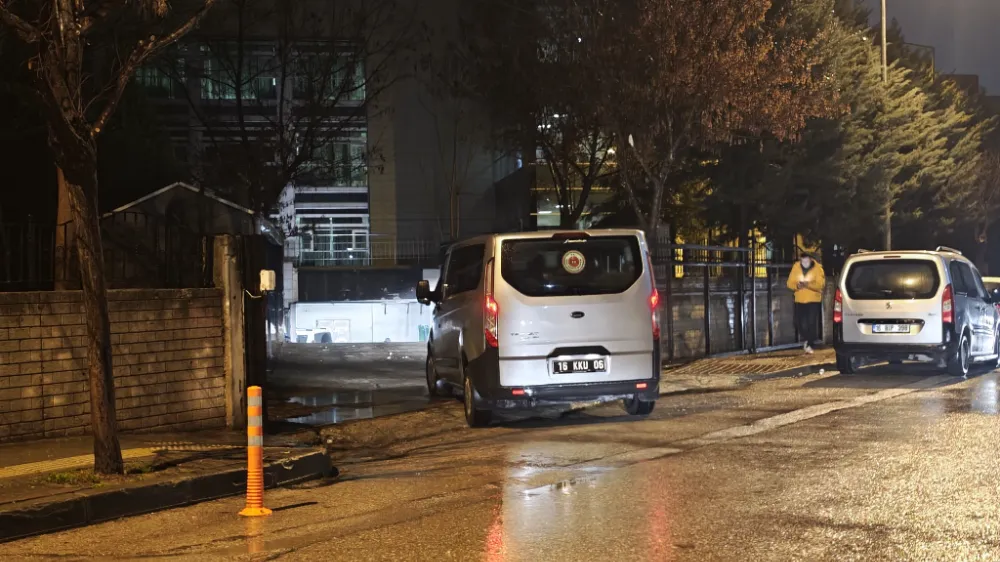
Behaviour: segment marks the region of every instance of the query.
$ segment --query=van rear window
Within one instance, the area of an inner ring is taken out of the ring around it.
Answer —
[[[939,281],[937,270],[934,262],[927,260],[899,260],[894,259],[857,262],[851,266],[847,276],[846,287],[849,298],[858,300],[931,299],[937,292]]]
[[[643,269],[643,262],[637,237],[632,236],[592,236],[573,240],[561,239],[523,239],[505,240],[501,246],[501,274],[504,281],[522,294],[533,297],[617,294],[629,289],[639,278]]]

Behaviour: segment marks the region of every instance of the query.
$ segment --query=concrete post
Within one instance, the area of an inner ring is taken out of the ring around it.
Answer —
[[[246,427],[247,385],[245,362],[245,353],[243,295],[244,288],[242,284],[239,269],[239,253],[235,238],[230,235],[219,235],[214,238],[214,285],[223,290],[223,315],[226,419],[227,427],[235,429]]]

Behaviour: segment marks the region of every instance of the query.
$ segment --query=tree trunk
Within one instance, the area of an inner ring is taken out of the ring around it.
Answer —
[[[658,244],[657,238],[662,216],[662,204],[665,188],[666,190],[666,181],[654,180],[654,190],[647,221],[645,231],[647,238],[647,243],[654,246]],[[637,215],[640,210],[637,209]]]
[[[566,209],[565,205],[560,206],[560,228],[567,230],[572,230],[577,228],[577,221],[573,218],[571,209]]]
[[[87,351],[92,430],[94,441],[95,472],[105,474],[122,474],[123,462],[117,433],[110,325],[104,262],[97,201],[96,152],[92,152],[79,163],[78,172],[66,178],[76,235],[76,244],[87,332]]]

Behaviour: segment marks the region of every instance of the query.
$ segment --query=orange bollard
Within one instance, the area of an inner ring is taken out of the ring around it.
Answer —
[[[250,386],[248,390],[248,440],[247,455],[248,459],[247,476],[246,504],[244,509],[239,512],[240,516],[253,517],[266,516],[271,514],[271,510],[263,507],[263,494],[264,490],[263,473],[263,436],[262,413],[262,389],[258,386]]]

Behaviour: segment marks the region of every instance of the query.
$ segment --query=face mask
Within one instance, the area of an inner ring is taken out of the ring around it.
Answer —
[[[808,258],[804,258],[800,260],[801,266],[804,268],[809,268],[811,264],[811,260]]]

